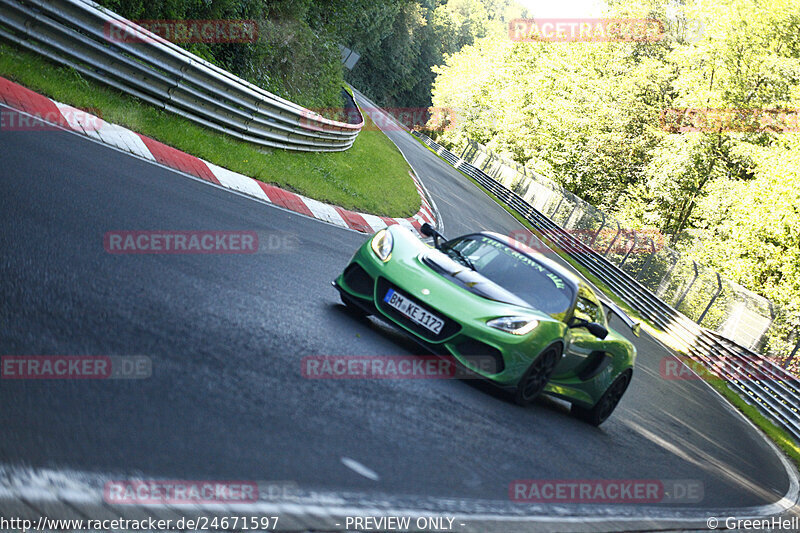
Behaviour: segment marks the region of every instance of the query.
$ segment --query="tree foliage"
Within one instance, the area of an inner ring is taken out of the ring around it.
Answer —
[[[430,105],[431,85],[435,76],[430,68],[444,63],[444,58],[480,38],[504,33],[506,20],[523,12],[512,0],[329,0],[322,2],[302,0],[100,0],[103,5],[132,20],[237,19],[253,19],[259,24],[259,39],[252,43],[190,43],[180,44],[194,53],[270,91],[308,107],[325,108],[341,106],[340,91],[345,80],[351,82],[379,104],[403,107],[426,107]],[[361,58],[352,71],[345,71],[341,66],[339,46],[344,46],[359,53]]]
[[[258,40],[248,43],[177,43],[203,58],[224,68],[267,90],[305,106],[315,108],[341,107],[342,70],[339,51],[332,33],[325,28],[314,30],[307,22],[313,6],[312,0],[272,0],[268,2],[259,0],[100,0],[101,4],[132,20],[211,20],[248,19],[258,23]]]
[[[644,4],[623,0],[611,2],[609,15],[657,18],[665,22],[666,37],[654,43],[517,43],[491,35],[448,57],[445,65],[434,70],[433,104],[455,109],[459,118],[440,134],[440,142],[459,145],[468,137],[555,179],[586,200],[602,208],[633,227],[654,227],[670,237],[673,244],[694,254],[730,278],[782,305],[787,330],[800,327],[800,259],[798,238],[800,199],[796,191],[800,185],[797,133],[707,127],[698,132],[675,133],[668,123],[673,109],[796,110],[800,107],[800,6],[794,0],[690,0],[679,5],[656,0]]]

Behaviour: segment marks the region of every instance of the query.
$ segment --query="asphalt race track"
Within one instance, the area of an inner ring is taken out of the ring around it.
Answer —
[[[691,508],[750,507],[774,503],[788,491],[790,481],[780,460],[757,432],[701,381],[663,379],[658,369],[669,352],[646,335],[634,339],[639,355],[632,385],[614,415],[598,430],[571,417],[561,403],[545,400],[525,410],[486,384],[448,380],[308,380],[300,375],[300,359],[310,355],[406,355],[421,351],[393,328],[371,319],[359,320],[346,313],[330,283],[366,236],[259,203],[62,131],[0,131],[0,355],[146,355],[152,359],[153,377],[140,380],[0,380],[0,464],[88,472],[125,478],[289,480],[306,489],[403,497],[493,500],[508,506],[508,484],[517,479],[678,479],[699,481],[704,487],[703,500]],[[506,233],[522,227],[469,181],[402,131],[389,132],[422,179],[438,205],[448,237],[483,229]],[[256,254],[202,255],[113,255],[103,249],[103,233],[116,230],[247,230],[280,244]],[[342,458],[352,458],[378,475],[372,480],[343,465]]]

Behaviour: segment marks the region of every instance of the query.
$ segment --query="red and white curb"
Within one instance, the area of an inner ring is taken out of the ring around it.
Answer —
[[[388,226],[397,224],[419,231],[423,223],[437,224],[437,217],[423,186],[413,172],[409,172],[421,199],[421,209],[410,218],[391,218],[356,212],[321,202],[265,183],[207,162],[148,137],[107,122],[83,110],[57,102],[0,76],[0,103],[35,117],[43,121],[81,134],[139,157],[185,173],[225,188],[231,189],[292,211],[342,227],[366,233],[373,233]]]

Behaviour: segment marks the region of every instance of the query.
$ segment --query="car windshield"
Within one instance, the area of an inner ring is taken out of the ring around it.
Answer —
[[[442,250],[454,260],[471,268],[480,274],[521,299],[533,308],[551,315],[566,313],[573,301],[574,292],[570,284],[555,272],[531,258],[490,237],[479,235],[474,235],[455,239],[445,244]]]

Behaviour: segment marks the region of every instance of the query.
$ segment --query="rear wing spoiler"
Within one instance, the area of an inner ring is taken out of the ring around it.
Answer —
[[[637,337],[640,335],[641,323],[631,317],[615,303],[605,298],[601,298],[601,302],[606,309],[607,314],[615,314]]]

